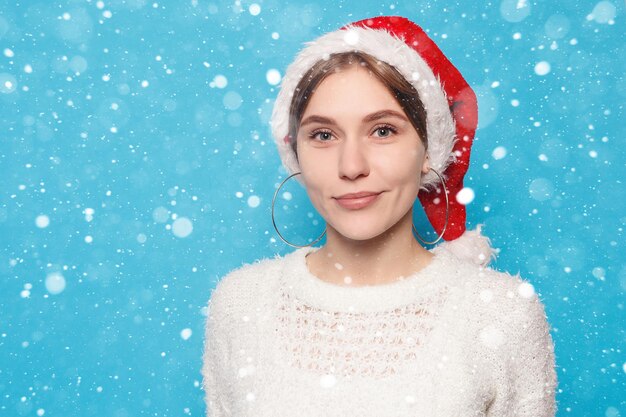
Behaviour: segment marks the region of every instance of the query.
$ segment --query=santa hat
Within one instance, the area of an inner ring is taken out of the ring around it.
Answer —
[[[486,266],[494,255],[489,239],[481,234],[480,224],[475,231],[466,231],[466,206],[455,197],[463,188],[463,179],[469,165],[470,152],[477,124],[477,101],[473,90],[437,46],[418,25],[405,18],[396,16],[381,16],[358,21],[326,34],[307,44],[288,68],[282,80],[279,93],[275,102],[270,125],[283,164],[289,174],[299,172],[300,168],[289,138],[289,110],[296,86],[304,74],[316,63],[334,53],[354,51],[361,51],[393,66],[415,87],[425,107],[430,165],[443,176],[448,193],[449,209],[449,219],[446,227],[446,204],[439,178],[431,171],[422,176],[421,191],[418,195],[429,221],[437,233],[441,234],[445,226],[443,247],[460,257],[471,261],[479,265]]]

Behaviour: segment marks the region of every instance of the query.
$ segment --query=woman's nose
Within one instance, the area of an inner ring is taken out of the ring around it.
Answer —
[[[344,178],[354,179],[361,175],[369,175],[369,163],[366,151],[363,147],[361,141],[356,138],[348,138],[343,141],[341,146],[338,164],[338,173],[340,177]]]

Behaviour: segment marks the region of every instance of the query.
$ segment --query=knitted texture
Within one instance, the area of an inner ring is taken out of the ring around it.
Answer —
[[[514,276],[462,261],[442,247],[433,248],[434,257],[430,264],[416,273],[387,284],[368,286],[342,286],[326,282],[310,273],[304,256],[319,248],[305,247],[284,256],[261,260],[235,269],[219,281],[209,300],[202,373],[208,417],[235,416],[378,416],[483,416],[554,417],[556,410],[555,390],[557,386],[554,347],[543,305],[530,283]]]

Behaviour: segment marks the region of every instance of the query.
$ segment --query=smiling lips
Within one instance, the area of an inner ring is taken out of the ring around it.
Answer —
[[[363,191],[363,192],[345,194],[339,197],[335,198],[338,204],[344,208],[354,210],[363,208],[373,203],[378,197],[382,192]]]

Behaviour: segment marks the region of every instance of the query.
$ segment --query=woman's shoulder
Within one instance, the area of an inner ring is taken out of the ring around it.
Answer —
[[[439,252],[444,254],[446,267],[453,270],[456,276],[455,281],[458,285],[463,287],[465,291],[487,294],[493,294],[497,293],[506,295],[510,298],[514,293],[527,299],[534,292],[534,288],[530,281],[521,277],[519,273],[514,274],[504,271],[497,270],[490,266],[482,266],[460,258],[449,252],[443,250]]]
[[[468,303],[469,308],[481,311],[486,317],[496,315],[502,317],[506,316],[510,318],[529,315],[537,317],[542,315],[544,310],[543,304],[535,287],[530,280],[524,278],[518,273],[514,274],[489,267],[480,266],[467,261],[458,259],[450,255],[452,266],[456,272],[456,285],[462,295]]]
[[[225,306],[235,307],[249,305],[254,299],[259,297],[259,290],[264,286],[268,286],[271,282],[277,278],[282,264],[286,258],[276,255],[272,258],[263,258],[244,263],[240,266],[233,269],[220,278],[211,293],[209,301],[213,309]]]
[[[484,344],[498,346],[508,340],[512,342],[534,332],[545,333],[550,330],[545,311],[545,306],[534,286],[530,281],[521,277],[519,273],[513,274],[488,267],[481,267],[462,261],[464,265],[460,270],[464,271],[460,286],[461,292],[466,301],[466,316],[469,322],[474,322]]]

